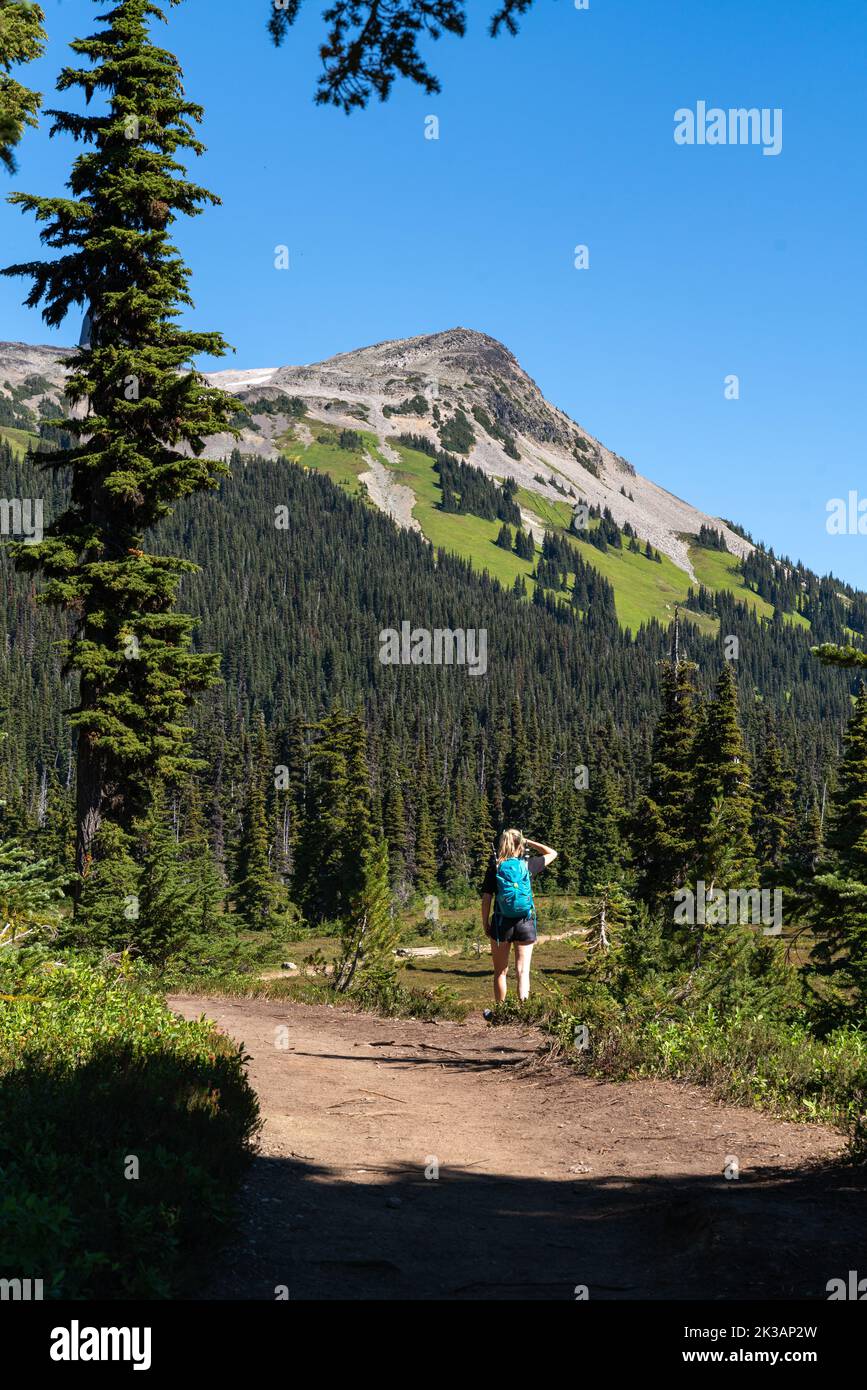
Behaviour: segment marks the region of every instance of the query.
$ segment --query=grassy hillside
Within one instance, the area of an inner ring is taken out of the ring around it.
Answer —
[[[14,454],[22,456],[37,445],[39,436],[26,430],[8,426],[0,426],[0,440],[9,444]]]
[[[741,574],[737,570],[738,558],[729,552],[707,549],[697,546],[691,546],[689,552],[695,573],[700,583],[713,591],[729,590],[740,601],[745,602],[754,610],[757,616],[770,620],[773,616],[773,606],[750,589]],[[808,628],[810,622],[799,613],[785,614],[786,620]]]
[[[359,480],[367,465],[365,451],[372,454],[415,494],[414,515],[428,541],[457,555],[511,588],[516,578],[523,577],[531,594],[534,564],[495,545],[501,523],[469,515],[440,511],[441,492],[431,456],[403,445],[393,445],[399,464],[384,457],[375,434],[360,430],[364,450],[348,450],[339,446],[339,431],[308,416],[302,423],[313,436],[313,443],[303,443],[298,427],[289,430],[280,441],[288,457],[310,468],[327,473],[337,484],[354,493],[365,490]],[[567,533],[583,558],[613,585],[617,615],[622,626],[636,632],[641,625],[655,619],[664,624],[670,622],[676,605],[684,605],[694,581],[664,554],[660,563],[625,549],[610,548],[605,552],[571,534],[572,502],[554,499],[520,488],[515,497],[522,510],[553,532]],[[698,582],[714,592],[727,591],[751,606],[759,617],[772,619],[772,606],[752,591],[738,571],[736,555],[692,545],[689,554]],[[689,619],[708,635],[717,630],[719,620],[707,614],[691,613]],[[803,615],[792,613],[788,620],[807,626]]]

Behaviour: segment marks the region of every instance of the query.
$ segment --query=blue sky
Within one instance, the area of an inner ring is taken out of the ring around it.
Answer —
[[[373,342],[464,325],[504,340],[552,401],[661,485],[710,511],[736,520],[777,549],[867,588],[867,536],[828,536],[825,502],[867,485],[864,464],[867,192],[864,179],[866,12],[861,0],[789,1],[595,0],[582,12],[569,0],[537,0],[517,38],[488,39],[484,23],[495,1],[469,0],[471,34],[426,46],[444,92],[432,98],[401,84],[387,103],[350,116],[313,105],[324,0],[306,0],[305,16],[286,46],[274,51],[264,29],[268,0],[184,0],[157,37],[181,58],[189,97],[204,103],[206,154],[195,175],[222,196],[224,206],[176,229],[192,271],[196,326],[221,330],[238,351],[221,365],[247,367],[306,362]],[[783,152],[770,158],[755,146],[677,146],[673,112],[701,100],[710,106],[783,108]],[[21,144],[18,174],[4,184],[42,194],[59,191],[75,146],[63,138],[47,141],[47,122]],[[30,70],[53,106],[53,83],[70,37],[91,31],[100,8],[86,0],[42,0],[52,39],[45,58]],[[0,281],[0,339],[73,342],[79,322],[52,338],[36,313],[22,308],[23,282]],[[32,220],[0,204],[1,262],[33,257],[37,244]],[[291,270],[274,270],[274,247],[289,246]],[[589,246],[590,269],[573,268],[575,245]],[[424,139],[425,116],[439,117],[440,139]],[[740,379],[740,400],[724,399],[724,378]]]

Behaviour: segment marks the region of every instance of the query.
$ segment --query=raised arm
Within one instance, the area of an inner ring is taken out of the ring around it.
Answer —
[[[539,842],[536,842],[525,838],[525,843],[527,847],[536,852],[543,857],[546,867],[557,857],[558,852],[554,849]]]

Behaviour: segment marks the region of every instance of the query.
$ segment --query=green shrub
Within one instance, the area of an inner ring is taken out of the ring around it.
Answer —
[[[124,960],[120,969],[98,969],[81,963],[26,965],[19,957],[0,972],[0,1184],[0,1277],[43,1278],[47,1295],[56,1298],[167,1298],[192,1286],[200,1258],[225,1233],[232,1214],[234,1195],[258,1128],[258,1102],[245,1076],[243,1052],[206,1020],[187,1022],[175,1016]],[[130,1177],[132,1158],[138,1161],[138,1177]]]
[[[620,1080],[636,1076],[666,1077],[708,1086],[719,1099],[769,1110],[797,1122],[816,1121],[834,1125],[849,1135],[851,1156],[863,1162],[867,1155],[867,1034],[847,1027],[820,1040],[802,1022],[782,1020],[755,1008],[736,1008],[724,1013],[709,1005],[673,1017],[661,990],[616,1000],[603,985],[591,985],[550,1007],[544,1025],[566,1052],[573,1052],[577,1028],[582,1024],[588,1028],[589,1048],[574,1054],[591,1073]]]
[[[450,419],[444,423],[440,430],[440,439],[443,449],[462,455],[468,455],[475,442],[475,437],[469,422],[463,411],[458,408]]]

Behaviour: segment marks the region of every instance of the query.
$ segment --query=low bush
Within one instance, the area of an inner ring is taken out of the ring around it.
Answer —
[[[46,1298],[167,1298],[193,1287],[205,1253],[224,1236],[233,1212],[233,1200],[258,1129],[258,1104],[245,1074],[243,1051],[207,1021],[186,1022],[174,1015],[128,964],[99,968],[82,963],[58,964],[20,954],[0,969],[0,1277],[42,1278]]]
[[[862,1162],[867,1156],[867,1035],[850,1027],[818,1039],[804,1024],[737,1007],[723,1014],[711,1006],[675,1017],[654,1017],[637,997],[618,1002],[607,991],[590,989],[549,1005],[544,1025],[564,1050],[594,1074],[615,1079],[643,1076],[664,1077],[705,1085],[721,1100],[767,1109],[790,1120],[831,1124],[849,1135],[851,1155]],[[575,1044],[581,1028],[587,1028],[585,1048]]]

